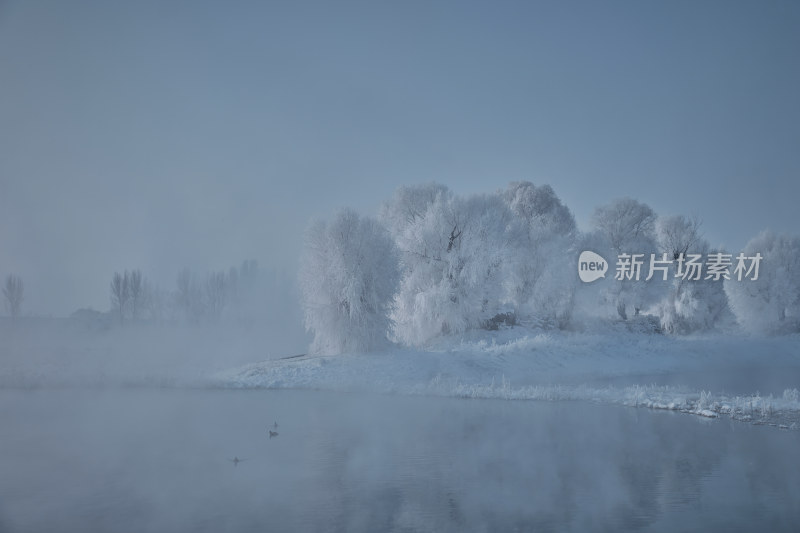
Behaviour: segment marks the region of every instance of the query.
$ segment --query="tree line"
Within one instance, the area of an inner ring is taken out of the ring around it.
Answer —
[[[183,321],[194,324],[219,322],[227,313],[243,320],[254,307],[259,285],[263,283],[263,274],[255,260],[246,260],[238,267],[231,267],[226,271],[212,271],[202,278],[188,268],[182,269],[176,277],[176,283],[173,291],[167,291],[149,281],[139,269],[127,270],[113,273],[109,288],[112,314],[122,326],[127,322],[140,322]]]
[[[312,350],[322,353],[369,350],[388,342],[420,347],[439,336],[517,324],[549,328],[572,328],[588,320],[648,321],[664,333],[681,334],[712,329],[727,320],[748,331],[771,333],[800,330],[800,238],[764,232],[749,242],[742,253],[762,255],[760,278],[748,281],[681,278],[676,269],[685,257],[725,253],[710,246],[702,235],[700,219],[683,215],[657,215],[648,205],[630,198],[621,198],[594,210],[589,230],[579,231],[572,214],[549,185],[516,182],[494,193],[459,196],[440,183],[401,188],[382,206],[376,219],[345,208],[330,221],[314,220],[307,230],[299,277],[306,328],[314,335]],[[635,253],[652,254],[670,265],[666,280],[656,277],[650,280],[615,279],[614,266],[619,255]],[[582,250],[592,250],[610,261],[610,272],[596,283],[580,283],[577,274],[577,258]]]

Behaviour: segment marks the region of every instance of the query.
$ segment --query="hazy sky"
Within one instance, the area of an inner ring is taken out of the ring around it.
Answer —
[[[0,277],[15,271],[26,281],[26,312],[63,315],[83,306],[108,309],[108,284],[114,270],[136,267],[171,289],[178,269],[187,265],[202,273],[256,257],[260,263],[292,271],[296,265],[304,229],[310,216],[328,216],[344,205],[371,212],[400,185],[437,180],[462,193],[494,190],[515,179],[551,184],[585,228],[593,207],[626,194],[647,202],[660,214],[700,214],[709,241],[736,249],[763,228],[796,233],[800,225],[800,59],[800,3],[767,1],[497,2],[366,1],[362,2],[4,2],[0,0]]]

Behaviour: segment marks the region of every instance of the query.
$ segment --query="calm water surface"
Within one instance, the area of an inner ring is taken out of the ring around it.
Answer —
[[[44,390],[0,390],[0,532],[79,531],[155,532],[174,531],[685,531],[800,531],[800,433],[722,420],[706,420],[683,414],[574,402],[518,402],[291,391],[251,391],[150,389]],[[277,420],[279,436],[270,439],[267,428]]]

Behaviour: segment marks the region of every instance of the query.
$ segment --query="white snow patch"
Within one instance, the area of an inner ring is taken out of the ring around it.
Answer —
[[[729,395],[675,386],[642,385],[614,386],[602,383],[605,378],[677,372],[711,373],[722,365],[741,364],[782,365],[800,369],[798,337],[764,338],[708,336],[677,339],[658,335],[616,334],[611,335],[531,332],[521,336],[518,332],[500,331],[489,337],[466,337],[450,343],[443,341],[425,351],[398,349],[384,353],[311,356],[258,363],[216,374],[212,385],[239,388],[301,388],[349,391],[363,391],[489,399],[553,401],[588,401],[682,412],[714,419],[722,415],[755,423],[779,423],[790,428],[800,427],[800,394],[796,388],[786,389],[780,397],[752,395]]]

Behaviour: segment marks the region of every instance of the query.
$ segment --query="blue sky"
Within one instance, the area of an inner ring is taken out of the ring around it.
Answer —
[[[698,214],[711,243],[737,249],[762,229],[797,233],[800,220],[795,204],[800,194],[800,2],[703,1],[655,2],[85,2],[0,2],[0,277],[15,271],[25,278],[28,312],[66,314],[81,306],[108,307],[108,283],[115,270],[137,267],[169,289],[183,265],[202,273],[251,259],[292,272],[296,265],[304,229],[312,216],[326,217],[345,205],[370,213],[400,185],[438,180],[460,193],[492,191],[520,178],[551,185],[585,228],[594,207],[624,195],[649,203],[660,214]]]

